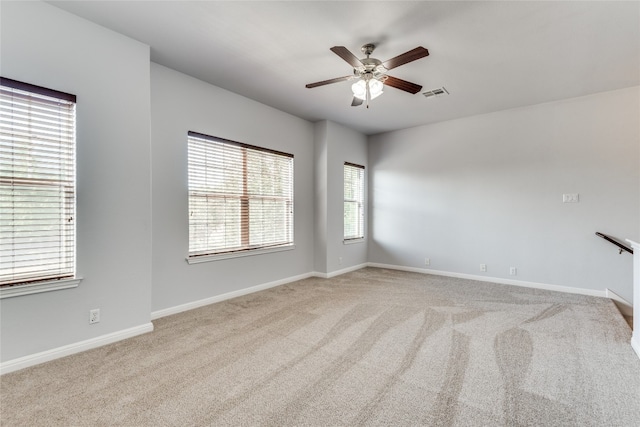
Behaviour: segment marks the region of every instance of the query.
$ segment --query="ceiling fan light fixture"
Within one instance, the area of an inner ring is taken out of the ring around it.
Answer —
[[[351,86],[354,97],[359,98],[357,99],[365,100],[366,98],[366,83],[364,79],[360,79],[355,83]]]
[[[376,79],[371,79],[367,80],[361,79],[352,85],[352,90],[354,97],[362,100],[366,100],[367,94],[367,85],[368,85],[370,97],[371,100],[376,98],[383,93],[383,83]]]
[[[352,75],[316,82],[305,85],[308,89],[353,79],[359,79],[351,86],[354,97],[350,106],[359,106],[366,102],[366,107],[369,108],[369,102],[382,94],[385,86],[392,87],[413,94],[417,93],[422,90],[422,86],[386,74],[387,71],[430,55],[428,50],[421,46],[383,62],[370,56],[375,48],[375,44],[365,44],[361,49],[367,58],[360,59],[344,46],[333,46],[330,50],[354,68]]]
[[[369,81],[369,86],[371,99],[374,99],[383,93],[383,83],[380,81],[376,79],[372,79],[370,80]]]

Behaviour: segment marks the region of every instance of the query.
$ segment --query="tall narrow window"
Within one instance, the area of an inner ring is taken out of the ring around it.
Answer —
[[[12,286],[26,283],[75,277],[75,110],[76,96],[4,78],[0,79],[0,286]]]
[[[346,162],[344,164],[344,240],[364,239],[364,166],[354,164]]]
[[[293,155],[196,133],[188,132],[189,223],[189,259],[211,255],[271,248],[280,248],[293,245]]]

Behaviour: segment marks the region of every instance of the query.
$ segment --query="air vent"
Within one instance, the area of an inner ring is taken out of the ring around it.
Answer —
[[[444,88],[446,87],[440,87],[442,88],[438,88],[431,90],[423,92],[423,95],[427,98],[437,97],[445,95],[447,95],[450,93]]]

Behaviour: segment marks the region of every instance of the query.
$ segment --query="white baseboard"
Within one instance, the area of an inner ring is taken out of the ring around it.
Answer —
[[[343,274],[361,269],[366,267],[370,265],[368,263],[364,263],[362,264],[361,264],[334,271],[329,273],[314,272],[312,276],[323,278],[332,278]]]
[[[631,345],[634,350],[640,359],[640,331],[634,331],[631,341]]]
[[[219,302],[282,285],[311,277],[331,278],[367,267],[382,268],[459,278],[533,288],[570,293],[601,297],[606,297],[627,302],[610,290],[602,291],[531,282],[522,281],[427,269],[369,262],[328,273],[312,272],[286,278],[180,305],[152,312],[151,319],[153,320]],[[59,358],[91,349],[153,331],[153,324],[150,322],[146,324],[53,349],[0,363],[0,375]],[[640,358],[640,334],[636,333],[632,339],[631,344]]]
[[[153,323],[149,323],[136,327],[108,334],[49,350],[0,363],[0,375],[84,351],[153,331]],[[366,263],[327,274],[311,272],[278,280],[196,301],[152,312],[150,316],[152,320],[222,301],[260,291],[311,277],[332,277],[366,267]]]
[[[33,354],[15,359],[0,363],[0,375],[15,371],[32,366],[102,346],[153,331],[153,324],[150,322],[142,325],[111,333],[49,350]]]
[[[290,277],[283,279],[254,286],[199,300],[168,308],[155,311],[151,313],[151,320],[153,320],[215,303],[268,289],[311,277],[330,278],[353,271],[366,267],[368,266],[365,263],[329,273],[312,272]]]
[[[195,301],[151,312],[151,320],[157,319],[190,310],[230,299],[271,288],[315,276],[315,273],[307,273],[290,277],[238,290]]]
[[[493,277],[481,276],[469,274],[449,272],[445,271],[419,268],[393,265],[376,263],[367,263],[370,267],[390,269],[428,274],[466,279],[487,282],[547,290],[584,295],[600,297],[606,297],[606,292],[597,290],[578,288],[549,284],[508,279]]]
[[[605,289],[606,297],[615,301],[618,308],[621,313],[626,316],[633,316],[633,305],[629,302],[617,294],[613,291],[607,288]]]

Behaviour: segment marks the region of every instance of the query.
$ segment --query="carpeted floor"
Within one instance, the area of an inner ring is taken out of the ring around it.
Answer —
[[[494,426],[640,426],[640,361],[629,345],[631,331],[611,301],[605,299],[381,269],[368,268],[330,279],[309,279],[157,320],[153,333],[1,376],[1,426],[208,426],[293,425]]]

